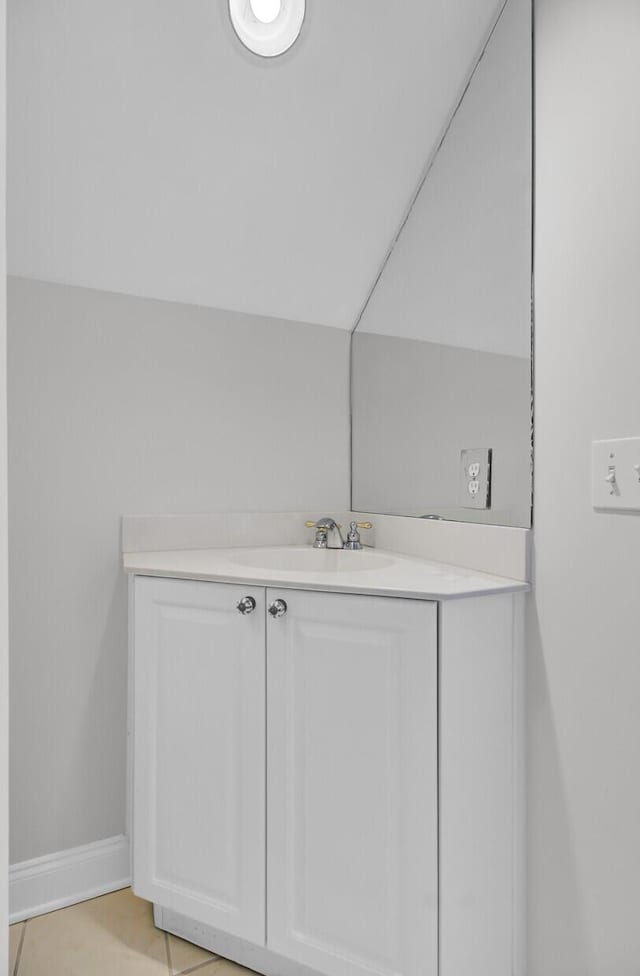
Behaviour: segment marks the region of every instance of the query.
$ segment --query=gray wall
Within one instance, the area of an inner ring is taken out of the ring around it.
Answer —
[[[638,976],[640,967],[640,517],[594,514],[590,502],[590,448],[592,439],[640,434],[640,321],[638,307],[640,157],[640,4],[633,0],[536,0],[537,156],[535,544],[536,588],[529,623],[529,908],[530,976]]]
[[[353,504],[360,511],[417,515],[432,514],[467,521],[529,526],[531,511],[531,431],[530,362],[522,358],[387,336],[355,333],[354,340],[353,371]],[[492,507],[488,512],[460,507],[459,474],[461,449],[487,446],[493,448]]]
[[[126,627],[126,583],[119,566],[119,518],[125,513],[346,509],[348,502],[348,335],[342,331],[13,278],[9,290],[10,532],[12,777],[11,787],[12,863],[122,833],[125,827]]]
[[[3,797],[0,807],[0,876],[3,880],[0,890],[0,958],[2,966],[8,955],[7,937],[8,889],[6,882],[8,862],[8,804],[7,799],[8,777],[8,719],[9,699],[8,676],[8,608],[7,575],[7,469],[6,461],[7,441],[6,406],[6,308],[5,293],[6,271],[6,196],[5,192],[6,128],[5,122],[6,86],[6,42],[5,27],[6,3],[1,0],[0,5],[0,225],[2,231],[0,238],[0,744],[0,787]]]

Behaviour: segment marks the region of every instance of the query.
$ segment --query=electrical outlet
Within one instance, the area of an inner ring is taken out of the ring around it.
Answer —
[[[491,508],[491,479],[492,449],[466,449],[461,451],[459,493],[459,505],[466,508],[487,509]]]

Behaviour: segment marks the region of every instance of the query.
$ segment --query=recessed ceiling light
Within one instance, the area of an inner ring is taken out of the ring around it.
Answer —
[[[253,14],[261,23],[268,24],[272,23],[280,14],[282,7],[282,0],[250,0],[250,4]]]
[[[290,48],[298,38],[305,18],[306,0],[228,0],[230,18],[236,34],[244,45],[254,53],[264,57],[273,57],[282,54]]]

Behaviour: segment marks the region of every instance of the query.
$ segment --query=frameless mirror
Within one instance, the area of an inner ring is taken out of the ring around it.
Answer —
[[[356,511],[431,517],[529,527],[531,522],[532,96],[531,0],[509,0],[488,42],[367,303],[352,338],[352,506]]]

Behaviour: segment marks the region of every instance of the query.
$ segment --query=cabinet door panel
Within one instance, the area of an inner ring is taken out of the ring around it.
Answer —
[[[437,976],[437,628],[435,603],[330,594],[268,591],[267,599],[285,598],[289,613],[267,622],[268,722],[268,895],[267,944],[271,949],[330,976],[392,976]]]
[[[138,578],[135,587],[134,684],[134,888],[139,895],[197,920],[263,945],[265,934],[265,690],[264,589],[214,583]],[[235,606],[247,594],[257,600],[254,612],[243,617]]]

